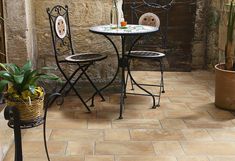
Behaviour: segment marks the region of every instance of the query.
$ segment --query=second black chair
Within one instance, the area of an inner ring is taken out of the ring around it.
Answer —
[[[76,88],[75,90],[75,85],[82,76],[85,76],[91,85],[96,91],[99,94],[103,101],[105,100],[104,98],[87,73],[88,68],[96,62],[106,59],[107,57],[106,55],[94,53],[80,53],[76,54],[74,51],[71,38],[70,23],[69,21],[68,6],[62,7],[64,6],[57,5],[51,9],[47,8],[47,11],[49,18],[51,30],[52,39],[54,50],[56,63],[60,71],[66,80],[65,84],[62,87],[59,92],[59,93],[63,93],[63,91],[66,95],[69,91],[73,90],[87,109],[89,112],[90,110],[87,104],[87,101],[84,100],[80,94]],[[64,64],[75,65],[75,69],[73,72],[70,76],[67,76],[62,66]],[[64,92],[64,89],[65,91],[67,85],[69,85],[69,89],[68,90]],[[94,97],[92,97],[92,107],[94,104]]]
[[[135,93],[133,94],[151,96],[153,100],[153,108],[160,106],[160,101],[161,93],[165,93],[163,75],[164,70],[164,66],[163,59],[165,58],[167,46],[167,38],[168,22],[168,18],[169,10],[173,2],[173,0],[168,0],[170,1],[165,4],[157,3],[158,1],[150,3],[143,1],[144,2],[139,4],[135,2],[137,1],[133,1],[133,6],[132,4],[131,9],[132,17],[135,17],[135,19],[138,19],[140,25],[146,25],[156,27],[159,29],[157,38],[158,37],[160,41],[161,42],[156,45],[157,51],[144,51],[138,50],[127,53],[127,58],[128,56],[130,64],[134,59],[144,60],[143,59],[154,61],[159,64],[160,70],[160,83],[158,84],[138,83],[132,75],[131,72],[130,66],[129,64],[127,79],[126,81],[128,81],[128,76],[130,76],[132,90],[134,90],[134,85],[136,85],[145,92],[147,93],[145,94],[141,94]],[[148,86],[153,87],[155,86],[160,88],[158,94],[154,94],[144,88],[144,86]],[[156,12],[157,11],[164,15],[165,18],[164,23],[161,23],[159,18],[156,14],[152,13],[155,11]],[[148,10],[152,12],[150,12],[144,13]],[[157,102],[155,97],[159,98],[158,99]],[[151,35],[155,37],[157,36],[155,35]]]

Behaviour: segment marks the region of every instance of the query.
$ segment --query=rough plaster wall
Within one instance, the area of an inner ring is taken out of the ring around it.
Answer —
[[[5,0],[5,7],[4,5],[6,12],[5,16],[6,26],[6,39],[7,61],[9,62],[13,62],[19,64],[23,64],[24,62],[27,58],[28,57],[27,52],[27,44],[26,39],[27,25],[26,18],[25,1],[13,0]]]
[[[35,30],[34,16],[35,18],[34,12],[34,8],[32,0],[25,0],[25,9],[27,13],[26,15],[27,27],[26,37],[27,37],[27,44],[28,59],[29,59],[33,62],[34,66],[35,67],[36,67],[37,59],[37,52],[36,48],[37,46]]]
[[[228,10],[225,5],[227,3],[229,3],[229,0],[212,0],[210,6],[212,11],[214,11],[216,17],[220,17],[219,22],[215,24],[212,27],[208,28],[208,32],[207,49],[207,64],[209,68],[214,68],[214,65],[218,63],[224,62],[224,53],[226,41],[227,29],[226,30],[227,22],[227,17],[226,13]]]
[[[195,33],[193,45],[192,60],[192,65],[194,69],[207,68],[213,68],[213,66],[219,62],[219,58],[221,53],[223,52],[225,45],[226,34],[226,30],[225,25],[226,27],[226,21],[224,17],[221,18],[219,23],[211,24],[209,24],[209,23],[213,17],[211,16],[216,16],[214,17],[218,18],[223,10],[222,3],[226,3],[229,1],[225,0],[198,0],[197,3],[196,19],[195,26]]]
[[[195,19],[195,31],[194,40],[192,46],[192,68],[194,69],[203,68],[205,64],[205,44],[206,40],[205,29],[205,11],[206,1],[204,0],[197,0],[196,21]]]
[[[212,24],[208,26],[207,31],[208,29],[207,40],[207,54],[206,61],[207,67],[212,68],[218,61],[218,54],[219,56],[218,49],[218,37],[219,39],[218,30],[218,24]],[[212,21],[210,19],[218,18],[216,17],[219,16],[219,1],[221,0],[212,0],[210,4],[210,12],[214,14],[210,15],[208,12],[208,21]]]

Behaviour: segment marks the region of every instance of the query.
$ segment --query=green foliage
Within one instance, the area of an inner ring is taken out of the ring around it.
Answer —
[[[5,88],[8,84],[15,90],[17,95],[21,95],[23,91],[30,91],[33,95],[35,92],[35,90],[37,86],[37,81],[40,80],[58,80],[59,78],[55,75],[51,73],[45,74],[46,73],[42,73],[37,70],[33,70],[31,61],[27,61],[27,63],[22,67],[21,68],[15,64],[4,64],[0,63],[0,67],[4,70],[0,71],[0,79],[1,77],[0,86],[0,92],[3,92]],[[50,69],[48,68],[44,68],[44,70]]]
[[[228,17],[227,33],[227,40],[231,42],[233,41],[234,28],[235,18],[235,9],[234,0],[232,0],[230,4],[230,7]]]

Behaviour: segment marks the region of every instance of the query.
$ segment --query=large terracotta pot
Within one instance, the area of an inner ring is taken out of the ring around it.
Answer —
[[[235,110],[235,71],[231,71],[227,70],[224,69],[225,64],[217,64],[215,67],[215,89],[215,105],[220,108],[222,108],[228,110]]]

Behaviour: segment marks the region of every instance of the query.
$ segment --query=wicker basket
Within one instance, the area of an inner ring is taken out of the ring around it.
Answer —
[[[14,106],[19,110],[20,120],[23,122],[34,122],[39,118],[41,118],[43,114],[44,102],[44,95],[43,97],[36,99],[38,100],[31,101],[31,105],[29,102],[17,101],[13,101],[8,99],[7,101],[7,105],[10,106]]]

